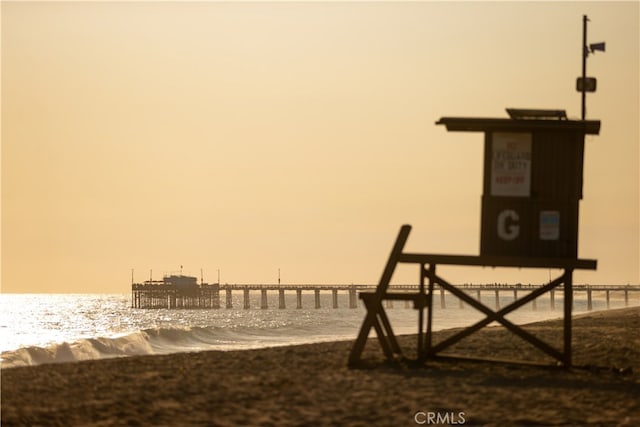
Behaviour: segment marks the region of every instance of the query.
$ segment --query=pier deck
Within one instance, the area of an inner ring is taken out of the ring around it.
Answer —
[[[359,293],[375,291],[377,285],[363,284],[338,284],[334,285],[318,284],[208,284],[204,283],[191,286],[187,288],[160,281],[148,281],[132,284],[131,307],[141,309],[208,309],[233,308],[233,292],[243,292],[243,309],[251,309],[251,292],[261,292],[260,309],[269,309],[267,294],[278,292],[278,309],[286,309],[285,293],[296,292],[296,309],[303,309],[302,293],[314,293],[314,308],[321,308],[321,294],[330,292],[332,296],[332,308],[339,308],[338,294],[346,294],[348,298],[347,308],[357,308]],[[630,298],[634,300],[640,299],[640,285],[573,285],[573,294],[587,294],[587,310],[592,310],[594,300],[605,297],[607,309],[610,305],[612,295],[623,296],[625,306],[629,305]],[[485,299],[487,294],[494,296],[496,309],[500,307],[501,295],[512,295],[516,300],[519,293],[530,293],[543,285],[503,284],[463,284],[456,287],[469,294],[475,294],[477,300]],[[390,285],[393,292],[404,293],[417,292],[419,285]],[[448,292],[440,288],[440,308],[446,308]],[[549,298],[549,309],[555,309],[555,292],[551,291]],[[535,298],[532,302],[533,309],[538,308]],[[464,307],[462,300],[458,300],[460,308]],[[562,291],[564,286],[558,286],[558,290]],[[386,301],[390,305],[393,301]]]

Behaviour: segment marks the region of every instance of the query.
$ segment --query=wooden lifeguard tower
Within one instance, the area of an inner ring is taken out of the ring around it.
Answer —
[[[443,117],[436,124],[446,126],[448,131],[483,132],[485,137],[480,254],[467,256],[434,254],[407,253],[403,250],[411,229],[409,225],[402,226],[375,292],[359,294],[366,306],[367,313],[349,358],[349,366],[358,366],[370,331],[375,330],[384,355],[390,360],[405,358],[383,307],[382,300],[410,300],[418,311],[417,362],[423,362],[432,358],[443,357],[442,352],[464,338],[495,321],[556,360],[563,367],[571,367],[571,326],[573,271],[577,269],[596,270],[597,261],[577,258],[579,202],[582,198],[584,140],[586,135],[597,135],[600,129],[600,122],[593,120],[569,120],[563,110],[506,109],[510,118],[483,118]],[[495,311],[450,283],[436,272],[437,265],[483,266],[513,268],[563,269],[561,275],[505,307]],[[558,349],[507,320],[505,316],[542,295],[562,286],[564,294],[564,315],[563,348]],[[484,314],[485,318],[438,343],[432,342],[434,286],[438,286]],[[398,262],[418,264],[420,271],[419,290],[415,293],[391,292],[390,282]]]

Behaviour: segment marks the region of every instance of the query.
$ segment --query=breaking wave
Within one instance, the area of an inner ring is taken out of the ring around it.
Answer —
[[[212,326],[206,327],[175,327],[146,329],[122,336],[107,338],[89,338],[71,342],[65,342],[44,346],[29,346],[9,351],[2,352],[2,368],[53,363],[63,363],[97,359],[208,350],[233,350],[259,348],[324,341],[353,338],[352,333],[346,333],[342,336],[320,334],[309,327],[300,327],[291,325],[286,327],[257,329],[253,327],[224,328]]]

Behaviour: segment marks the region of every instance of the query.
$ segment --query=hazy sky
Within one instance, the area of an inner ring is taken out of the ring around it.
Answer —
[[[598,78],[598,92],[587,97],[587,118],[602,120],[601,135],[586,137],[584,195],[580,208],[579,257],[599,259],[598,271],[576,273],[578,284],[637,284],[640,280],[639,140],[640,3],[382,2],[375,3],[55,2],[2,2],[2,291],[7,292],[129,292],[132,268],[137,282],[181,269],[215,283],[220,268],[222,283],[275,283],[280,267],[283,283],[377,283],[400,225],[408,223],[414,226],[407,248],[416,252],[479,254],[483,134],[450,132],[434,123],[442,116],[506,117],[505,107],[566,109],[569,117],[580,118],[580,97],[574,81],[581,72],[582,14],[589,15],[589,43],[606,41],[606,52],[588,57],[588,74]],[[542,282],[556,271],[449,267],[440,271],[453,282]],[[419,270],[413,266],[400,269],[395,281],[416,282]]]

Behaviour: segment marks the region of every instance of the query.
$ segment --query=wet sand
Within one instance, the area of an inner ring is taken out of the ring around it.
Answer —
[[[353,342],[336,342],[245,351],[185,353],[3,369],[1,373],[2,425],[90,425],[99,426],[124,425],[307,426],[311,425],[354,426],[409,426],[422,424],[504,426],[511,425],[640,426],[640,307],[585,314],[575,318],[573,325],[573,361],[578,367],[570,370],[481,362],[432,361],[420,369],[406,365],[394,366],[385,363],[375,337],[369,339],[364,355],[368,369],[348,369],[346,361]],[[526,360],[553,363],[548,357],[499,327],[482,330],[459,343],[454,350],[456,354]],[[562,324],[559,320],[528,324],[525,329],[561,348]],[[415,347],[416,337],[401,337],[402,345],[410,354]],[[435,335],[436,342],[452,332],[443,330]]]

